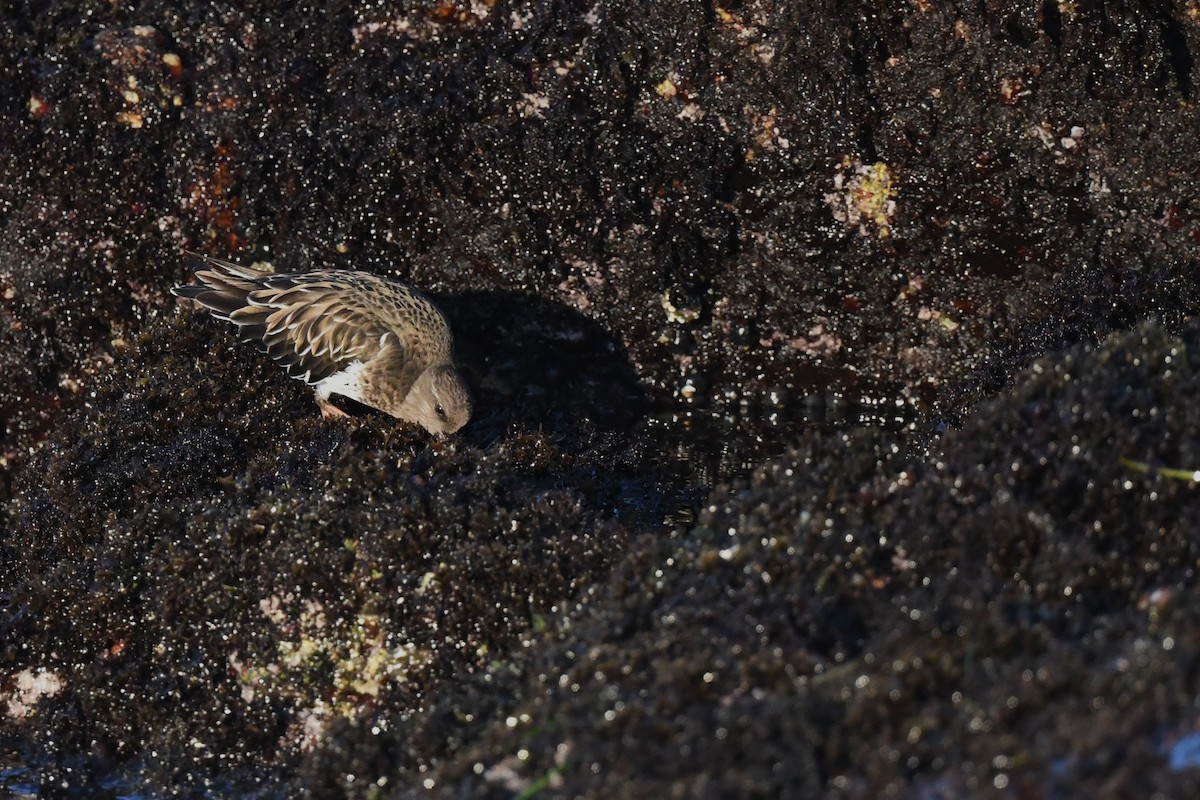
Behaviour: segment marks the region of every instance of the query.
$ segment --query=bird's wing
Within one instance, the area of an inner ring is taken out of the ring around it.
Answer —
[[[328,274],[303,274],[299,275],[270,275],[261,277],[256,288],[246,294],[245,304],[229,313],[228,319],[238,326],[240,338],[253,344],[286,369],[290,376],[314,384],[358,361],[367,362],[386,344],[399,345],[371,311],[362,285]]]
[[[279,274],[260,272],[202,254],[188,253],[205,267],[196,271],[197,284],[175,287],[172,293],[196,301],[218,318],[237,325],[240,338],[268,355],[287,370],[289,375],[312,385],[358,361],[368,361],[387,343],[395,349],[402,346],[373,313],[372,283],[340,271],[297,274]]]

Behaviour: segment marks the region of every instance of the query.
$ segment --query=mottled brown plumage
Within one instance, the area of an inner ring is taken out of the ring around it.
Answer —
[[[452,433],[468,421],[472,412],[471,395],[452,361],[452,335],[443,314],[422,294],[402,284],[360,271],[328,270],[290,274],[263,273],[202,255],[197,284],[175,287],[171,293],[196,301],[216,317],[236,324],[241,339],[257,347],[286,369],[289,375],[314,387],[318,404],[326,417],[344,414],[329,402],[329,395],[336,393],[421,425],[432,433]]]

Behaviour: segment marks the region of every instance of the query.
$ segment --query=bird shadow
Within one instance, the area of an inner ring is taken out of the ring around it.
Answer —
[[[580,437],[583,431],[630,435],[649,415],[651,404],[646,389],[641,385],[621,343],[596,323],[573,309],[514,292],[476,291],[434,297],[454,330],[456,360],[475,396],[474,417],[463,433],[477,444],[486,445],[516,428],[551,435],[565,444]]]

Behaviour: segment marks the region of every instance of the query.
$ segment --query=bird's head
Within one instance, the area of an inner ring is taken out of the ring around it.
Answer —
[[[473,410],[472,396],[462,376],[452,364],[444,363],[428,367],[417,379],[404,401],[405,409],[404,417],[416,422],[433,434],[449,434],[457,431],[469,421]]]

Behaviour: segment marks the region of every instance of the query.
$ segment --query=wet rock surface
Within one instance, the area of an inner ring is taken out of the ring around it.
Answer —
[[[711,495],[694,526],[640,544],[551,646],[533,653],[519,704],[455,764],[446,797],[467,786],[488,797],[543,779],[567,796],[590,792],[698,796],[928,796],[1120,794],[1122,785],[1178,797],[1196,791],[1196,773],[1167,771],[1165,757],[1195,723],[1190,676],[1198,620],[1190,595],[1197,559],[1195,485],[1129,466],[1177,459],[1196,464],[1195,411],[1177,405],[1178,390],[1200,379],[1196,324],[1179,333],[1150,325],[1113,337],[1094,351],[1078,349],[1037,363],[1016,391],[984,404],[927,459],[913,460],[898,437],[877,431],[807,435],[786,455]]]
[[[0,456],[0,743],[21,767],[0,782],[61,791],[352,796],[1121,796],[1194,793],[1198,776],[1183,746],[1196,723],[1196,453],[1198,127],[1192,82],[1200,28],[1189,4],[897,3],[410,4],[224,9],[152,2],[91,10],[64,3],[9,7],[0,18],[0,404],[5,425]],[[431,290],[451,318],[478,415],[459,435],[441,442],[379,415],[326,423],[307,390],[166,292],[185,276],[181,247],[288,270],[356,266]]]

